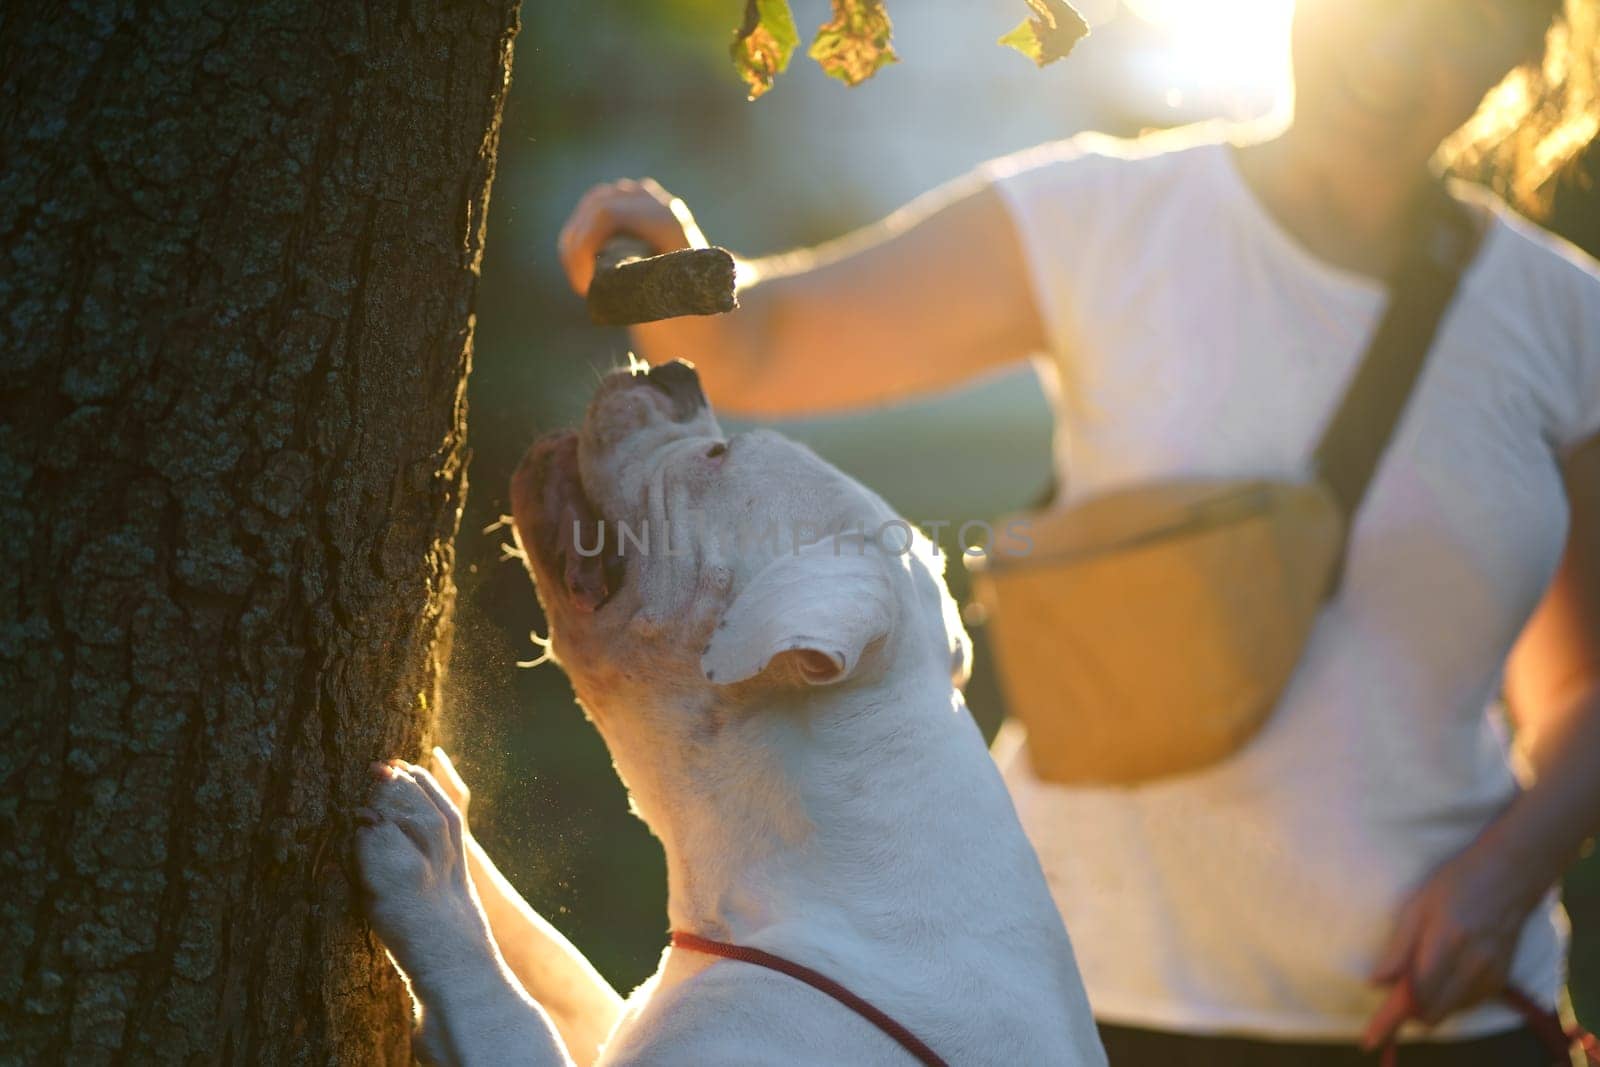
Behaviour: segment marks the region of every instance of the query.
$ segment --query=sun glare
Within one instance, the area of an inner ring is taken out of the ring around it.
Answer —
[[[1290,86],[1288,32],[1295,0],[1123,0],[1127,8],[1144,21],[1165,31],[1171,42],[1170,63],[1174,90],[1222,83],[1252,95],[1261,94],[1276,100],[1286,99]]]

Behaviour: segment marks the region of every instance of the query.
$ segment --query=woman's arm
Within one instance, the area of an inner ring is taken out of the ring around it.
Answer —
[[[1535,778],[1547,777],[1583,751],[1568,743],[1575,725],[1572,714],[1586,689],[1591,691],[1600,680],[1600,441],[1599,437],[1576,452],[1567,462],[1567,491],[1572,515],[1567,551],[1552,587],[1526,627],[1508,664],[1506,690],[1521,749]]]
[[[680,318],[634,327],[630,335],[638,352],[651,363],[682,357],[699,365],[711,400],[733,413],[772,417],[879,404],[959,384],[989,369],[1021,360],[1047,346],[1044,328],[1032,299],[1025,257],[1006,208],[994,188],[971,176],[931,192],[880,222],[822,246],[740,264],[740,310],[721,316]],[[576,292],[586,293],[598,249],[614,232],[632,232],[664,251],[706,244],[684,204],[649,179],[597,186],[581,199],[558,242],[564,266]]]
[[[1506,693],[1531,780],[1508,808],[1464,853],[1441,868],[1407,904],[1374,979],[1397,985],[1368,1026],[1367,1038],[1374,1044],[1387,1039],[1408,1016],[1431,1022],[1502,991],[1525,916],[1600,828],[1600,439],[1595,439],[1568,461],[1567,482],[1572,518],[1565,556],[1551,587],[1518,641],[1507,666]]]
[[[443,791],[460,812],[469,873],[503,960],[530,996],[548,1013],[577,1067],[592,1064],[622,1012],[623,1001],[580,952],[523,899],[468,830],[467,811],[471,793],[442,749],[434,748],[430,769]]]

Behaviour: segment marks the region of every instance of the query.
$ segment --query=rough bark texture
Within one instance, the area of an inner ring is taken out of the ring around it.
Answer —
[[[516,0],[325,5],[314,0],[85,2],[9,4],[0,18],[0,654],[0,1062],[366,1063],[408,1060],[408,1000],[359,914],[350,881],[347,811],[364,796],[370,758],[418,752],[430,733],[448,632],[453,538],[464,491],[464,391],[485,212],[516,21]]]

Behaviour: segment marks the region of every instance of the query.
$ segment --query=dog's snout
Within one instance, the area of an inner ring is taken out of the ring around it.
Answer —
[[[673,360],[650,369],[645,376],[646,383],[664,393],[672,401],[674,416],[678,421],[686,421],[708,406],[707,401],[701,386],[698,375],[692,365],[682,360]]]

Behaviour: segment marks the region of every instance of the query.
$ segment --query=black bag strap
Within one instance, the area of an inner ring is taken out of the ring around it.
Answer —
[[[1353,521],[1381,458],[1402,415],[1460,281],[1477,250],[1479,229],[1467,208],[1451,196],[1441,181],[1428,181],[1411,216],[1414,229],[1406,251],[1389,283],[1390,295],[1387,309],[1346,393],[1316,449],[1314,469],[1332,491],[1348,521]]]

